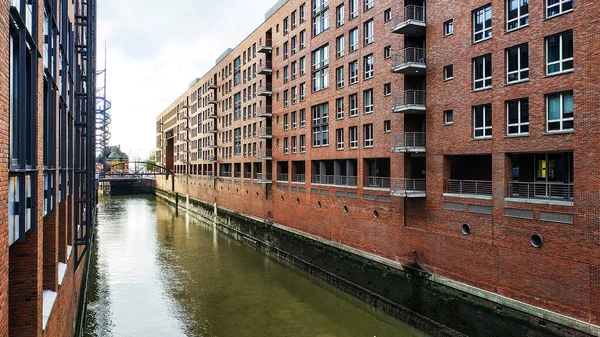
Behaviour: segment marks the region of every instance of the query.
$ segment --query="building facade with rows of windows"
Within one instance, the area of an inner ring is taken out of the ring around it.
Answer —
[[[291,0],[279,2],[266,16],[265,21],[241,43],[218,58],[215,67],[191,84],[188,90],[157,118],[157,161],[175,172],[174,179],[159,178],[159,188],[272,222],[379,259],[434,275],[438,283],[497,305],[500,316],[504,307],[524,313],[539,329],[555,329],[579,333],[600,334],[600,178],[598,140],[600,129],[600,76],[596,18],[600,11],[590,0],[476,0],[467,2],[443,0]],[[469,333],[476,331],[459,324],[450,328]],[[403,305],[418,312],[418,305],[406,301]],[[437,320],[436,314],[421,313]]]

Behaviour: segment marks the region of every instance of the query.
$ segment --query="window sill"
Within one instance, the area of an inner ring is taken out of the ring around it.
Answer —
[[[452,126],[455,124],[451,123],[445,123],[441,126]]]
[[[452,33],[446,34],[444,34],[443,38],[444,36],[444,38],[453,36],[454,35],[453,31]]]
[[[530,81],[529,77],[528,79],[520,80],[519,81],[507,82],[504,86],[504,87],[516,85],[529,82]]]
[[[490,36],[490,37],[482,39],[477,41],[473,41],[472,44],[473,45],[481,43],[492,39],[493,36]]]
[[[516,138],[523,138],[528,137],[531,135],[528,133],[524,134],[511,134],[507,135],[504,137],[505,139]]]
[[[373,146],[365,146],[362,148],[367,149],[372,149],[375,147]]]
[[[447,78],[443,80],[443,82],[447,82],[453,80],[454,79],[452,76],[451,78]]]
[[[492,136],[486,136],[484,137],[475,137],[471,140],[476,141],[482,141],[494,139],[493,138]]]
[[[574,130],[566,130],[562,131],[548,131],[543,134],[543,135],[547,136],[560,135],[564,135],[573,134],[575,133]]]
[[[504,35],[509,34],[514,32],[519,31],[523,29],[527,28],[531,25],[527,24],[526,25],[520,26],[516,28],[510,30],[506,30],[504,34]]]
[[[570,70],[559,71],[561,72],[556,72],[551,74],[547,74],[544,78],[549,78],[557,76],[559,76],[567,74],[574,73],[574,69],[568,69]]]
[[[570,10],[565,11],[555,15],[549,17],[545,17],[543,21],[551,20],[552,19],[568,14],[574,11],[574,9],[570,9]]]
[[[478,89],[474,89],[470,92],[473,93],[477,93],[489,90],[493,90],[492,89],[491,85],[490,87],[487,87]]]

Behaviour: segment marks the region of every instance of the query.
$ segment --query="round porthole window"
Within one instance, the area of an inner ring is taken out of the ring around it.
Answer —
[[[463,224],[461,228],[462,233],[465,235],[470,235],[471,231],[470,225],[468,224]]]
[[[317,205],[320,209],[322,206],[321,202],[319,201],[318,200]]]
[[[376,210],[374,210],[373,215],[375,219],[379,218],[379,212]]]
[[[533,234],[530,240],[532,246],[536,248],[540,248],[543,244],[543,240],[542,236],[538,234]]]
[[[347,205],[345,205],[343,209],[345,213],[348,213],[349,211],[349,209]]]

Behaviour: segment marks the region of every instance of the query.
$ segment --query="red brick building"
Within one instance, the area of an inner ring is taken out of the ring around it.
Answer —
[[[596,165],[600,158],[598,147],[600,74],[598,8],[592,1],[566,0],[516,1],[381,0],[282,0],[266,15],[265,22],[236,47],[225,52],[213,67],[157,118],[157,162],[176,172],[175,181],[159,179],[158,187],[276,223],[404,265],[415,266],[435,276],[439,282],[471,294],[580,331],[600,334],[600,172]]]
[[[0,224],[0,237],[4,240],[0,247],[0,336],[66,336],[73,335],[87,246],[89,242],[86,229],[94,223],[92,218],[95,196],[93,181],[94,163],[94,149],[84,145],[94,143],[94,42],[95,1],[88,1],[85,6],[82,1],[41,1],[12,0],[0,2],[0,126],[1,160],[0,173]]]

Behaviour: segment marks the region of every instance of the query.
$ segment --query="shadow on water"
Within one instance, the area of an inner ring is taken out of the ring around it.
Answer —
[[[302,272],[280,263],[258,251],[218,232],[213,227],[181,212],[177,217],[171,206],[152,197],[119,197],[104,199],[100,205],[95,259],[91,261],[88,313],[86,325],[86,336],[145,336],[213,336],[217,337],[242,336],[380,337],[385,336],[409,337],[424,336],[420,332],[370,308],[363,303]]]

